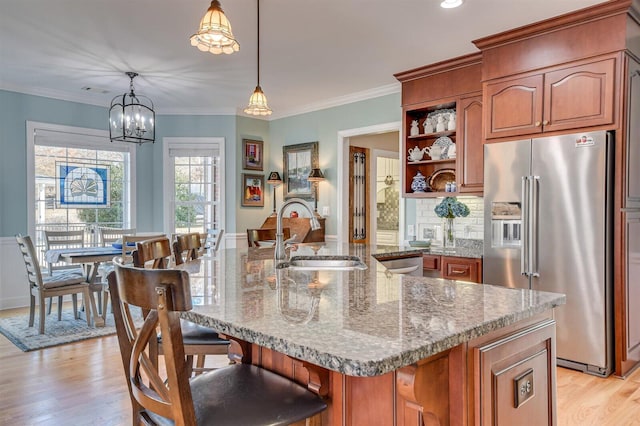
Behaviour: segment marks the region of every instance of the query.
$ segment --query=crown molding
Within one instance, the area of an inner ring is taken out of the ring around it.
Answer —
[[[366,100],[401,92],[401,84],[398,82],[391,84],[346,95],[306,105],[300,108],[295,108],[275,113],[270,116],[269,120],[279,119],[312,112],[329,108]]]
[[[269,121],[303,114],[366,100],[401,92],[401,84],[397,82],[391,84],[330,99],[306,105],[299,108],[293,108],[279,112],[267,117],[258,117],[245,114],[241,108],[232,107],[214,110],[205,108],[174,109],[170,108],[155,108],[156,115],[232,115],[241,116]],[[73,102],[107,108],[110,100],[105,102],[104,96],[92,96],[85,93],[76,95],[63,91],[52,89],[13,86],[5,84],[0,84],[0,89],[13,92],[65,101]]]

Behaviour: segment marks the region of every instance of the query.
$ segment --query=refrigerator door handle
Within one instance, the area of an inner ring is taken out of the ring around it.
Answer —
[[[522,210],[521,227],[522,233],[521,238],[521,275],[529,276],[529,232],[529,191],[530,187],[529,182],[529,176],[522,176],[521,181],[521,190]]]
[[[531,229],[529,253],[530,274],[534,277],[539,277],[538,262],[538,237],[539,215],[539,198],[538,194],[539,188],[540,176],[532,176],[530,180],[531,189],[530,192],[531,199],[529,216],[530,216]]]

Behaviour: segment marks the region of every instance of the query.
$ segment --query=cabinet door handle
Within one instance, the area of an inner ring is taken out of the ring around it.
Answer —
[[[451,271],[451,275],[461,275],[466,273],[467,272],[466,270],[452,269]]]
[[[549,121],[548,120],[544,120],[542,123],[544,127],[545,126],[549,124]]]
[[[541,123],[540,121],[536,121],[535,123],[535,127],[540,127]]]

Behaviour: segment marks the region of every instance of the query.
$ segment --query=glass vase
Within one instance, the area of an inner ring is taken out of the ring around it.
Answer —
[[[454,218],[444,218],[443,229],[443,233],[444,239],[443,246],[446,248],[455,248],[455,235]]]

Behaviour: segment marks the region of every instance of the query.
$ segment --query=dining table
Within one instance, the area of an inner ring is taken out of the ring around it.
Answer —
[[[55,249],[50,249],[45,252],[45,260],[51,263],[64,262],[68,264],[75,265],[80,264],[83,268],[87,282],[93,284],[97,282],[98,269],[102,263],[111,261],[115,256],[121,256],[123,252],[121,247],[113,246],[106,246],[104,247],[86,247]],[[103,327],[105,324],[105,316],[99,316],[93,293],[91,293],[90,307],[85,310],[86,315],[92,315],[94,323],[96,327]],[[103,303],[103,309],[106,309],[106,303]],[[108,297],[105,292],[102,297]]]

